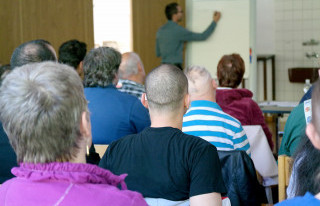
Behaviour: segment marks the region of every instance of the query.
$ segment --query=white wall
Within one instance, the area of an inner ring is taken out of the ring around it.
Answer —
[[[132,39],[131,30],[132,26],[131,19],[131,0],[93,0],[94,10],[94,37],[95,45],[100,46],[111,46],[117,48],[121,52],[126,52],[132,50]],[[104,45],[104,42],[110,42],[106,45]]]
[[[257,49],[262,53],[274,52],[276,56],[276,100],[283,101],[299,101],[303,94],[303,83],[290,83],[288,76],[288,68],[295,67],[319,67],[319,59],[308,59],[304,53],[314,51],[320,53],[320,45],[312,47],[308,46],[302,46],[303,42],[313,39],[320,41],[320,0],[257,0]],[[261,65],[258,65],[258,82],[259,82],[257,95],[258,100],[262,100],[263,95],[262,91],[262,70]],[[270,32],[272,25],[270,14],[272,14],[272,5],[273,7],[274,20],[273,26],[274,40],[272,45],[271,40],[272,32]],[[270,92],[267,99],[271,100],[271,94]],[[271,92],[271,86],[267,89]],[[263,26],[259,25],[259,22],[264,25]],[[275,50],[271,50],[273,46]],[[272,85],[270,81],[268,85]],[[261,41],[263,41],[269,42],[267,43]]]

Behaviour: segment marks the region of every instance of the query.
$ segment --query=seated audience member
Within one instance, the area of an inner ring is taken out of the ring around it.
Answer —
[[[48,41],[41,39],[36,39],[38,40],[34,40],[26,42],[17,47],[14,51],[11,57],[10,64],[12,70],[16,67],[22,66],[26,64],[39,62],[48,61],[52,61],[56,62],[57,58],[56,53],[54,49]]]
[[[206,141],[200,138],[185,134],[181,131],[183,115],[189,104],[188,87],[188,83],[187,79],[181,70],[172,65],[162,65],[150,72],[147,77],[145,85],[147,94],[143,94],[142,99],[143,104],[149,108],[151,120],[151,127],[145,129],[140,133],[127,136],[111,143],[100,162],[99,166],[108,169],[116,174],[128,173],[126,181],[129,189],[140,192],[148,199],[147,202],[153,200],[148,198],[162,198],[161,201],[173,204],[173,201],[181,201],[190,199],[190,205],[221,205],[221,194],[226,192],[222,177],[220,163],[216,148]]]
[[[127,93],[131,95],[133,95],[141,99],[141,95],[145,92],[145,89],[143,84],[145,79],[145,72],[143,64],[140,58],[136,53],[132,52],[128,52],[123,54],[122,53],[122,58],[121,63],[119,69],[119,76],[120,78],[117,87],[119,91]]]
[[[45,62],[44,63],[30,64],[15,69],[5,78],[0,90],[0,119],[14,149],[20,166],[13,168],[12,172],[16,177],[4,183],[0,188],[0,205],[11,205],[146,205],[142,197],[139,193],[128,191],[124,182],[125,175],[117,176],[95,165],[85,164],[85,157],[91,143],[91,125],[86,101],[81,80],[77,73],[71,67],[57,63]],[[120,184],[122,189],[117,189]]]
[[[110,47],[101,47],[96,49],[92,49],[86,56],[83,62],[85,77],[84,81],[86,98],[89,102],[89,108],[91,115],[93,138],[93,142],[99,144],[108,144],[124,136],[131,134],[135,134],[141,131],[146,127],[150,126],[150,119],[148,111],[137,98],[131,95],[118,91],[115,86],[118,81],[118,69],[121,62],[121,53]]]
[[[262,128],[267,138],[271,151],[273,148],[272,135],[268,127],[265,122],[263,114],[260,108],[256,102],[252,98],[253,95],[252,92],[245,88],[241,89],[236,89],[242,81],[245,70],[245,65],[243,60],[239,54],[233,54],[229,55],[224,55],[220,60],[217,67],[217,77],[219,82],[219,86],[217,90],[216,96],[216,100],[219,105],[222,109],[225,112],[239,120],[243,126],[246,125],[261,125]]]
[[[24,65],[29,63],[45,61],[56,61],[56,54],[50,43],[45,40],[34,40],[26,42],[18,46],[14,51],[11,57],[11,65],[5,65],[1,67],[1,85],[4,78],[9,72],[13,68]],[[17,165],[17,158],[15,153],[11,145],[10,145],[8,137],[3,129],[1,121],[0,124],[0,160],[1,164],[0,169],[0,184],[5,181],[14,177],[11,172],[11,169]]]
[[[279,206],[292,205],[320,205],[320,140],[320,118],[319,114],[320,110],[320,79],[313,85],[312,98],[312,118],[311,122],[307,125],[306,130],[306,134],[310,140],[310,142],[303,139],[301,142],[302,148],[299,152],[295,160],[295,167],[296,175],[295,180],[296,180],[294,188],[295,188],[294,193],[298,197],[288,200],[282,202],[278,204]],[[316,149],[311,149],[311,143],[315,148]],[[300,195],[304,195],[303,197]]]
[[[285,125],[283,138],[282,138],[280,147],[279,151],[279,155],[282,155],[293,156],[298,146],[302,136],[305,134],[305,130],[306,124],[308,124],[311,120],[311,100],[309,99],[300,104],[292,110],[287,120]]]
[[[56,53],[54,49],[48,41],[41,39],[36,39],[38,40],[34,40],[26,42],[17,47],[14,51],[11,57],[11,67],[12,69],[18,66],[22,66],[26,64],[40,62],[48,61],[52,61],[56,62],[57,60]],[[90,155],[85,158],[87,158],[87,162],[93,164],[98,164],[100,160],[99,154],[96,153],[93,144],[90,148]]]
[[[208,141],[217,147],[217,150],[243,150],[250,154],[250,146],[245,132],[242,127],[240,122],[236,119],[222,111],[220,107],[216,102],[216,90],[217,86],[215,81],[212,78],[210,74],[204,67],[196,66],[192,66],[185,69],[185,73],[188,79],[188,88],[191,104],[183,119],[183,127],[182,131],[187,134],[197,136]]]
[[[17,166],[16,155],[10,144],[7,136],[4,130],[3,129],[1,122],[0,123],[0,163],[1,161],[0,168],[0,184],[13,177],[14,177],[12,173],[11,174],[11,169],[16,166]],[[0,66],[0,73],[1,77],[0,78],[0,82],[2,82],[2,81],[7,74],[11,71],[9,63],[8,65],[4,65]]]
[[[84,77],[83,68],[83,64],[82,62],[86,54],[87,50],[87,45],[83,42],[81,42],[77,40],[70,40],[68,41],[63,43],[60,47],[58,52],[59,54],[59,62],[62,63],[66,64],[74,68],[77,72],[83,81]]]

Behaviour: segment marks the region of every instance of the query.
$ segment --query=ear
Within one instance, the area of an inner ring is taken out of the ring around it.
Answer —
[[[216,90],[218,86],[217,85],[216,81],[213,79],[212,78],[212,83],[214,90]]]
[[[189,94],[186,94],[184,100],[184,106],[187,110],[189,108],[190,104],[190,98]]]
[[[92,141],[91,125],[89,114],[88,112],[82,112],[80,123],[80,132],[82,136],[82,137],[87,138],[89,138],[86,140],[91,142],[91,139]],[[90,147],[91,145],[91,144],[90,142]]]
[[[114,87],[115,86],[118,84],[119,78],[119,69],[117,73],[116,71],[112,84],[113,82]]]
[[[307,135],[314,147],[320,150],[320,138],[318,132],[317,133],[316,129],[312,123],[309,123],[306,128],[306,133]]]
[[[146,93],[143,93],[141,97],[141,103],[142,103],[144,107],[148,109],[148,101],[146,95]]]
[[[318,74],[320,79],[320,69],[318,69]]]

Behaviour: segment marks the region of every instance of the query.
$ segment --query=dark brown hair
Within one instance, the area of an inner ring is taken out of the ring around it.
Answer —
[[[219,83],[219,86],[224,87],[226,87],[237,88],[241,82],[245,71],[245,65],[243,60],[239,54],[235,54],[228,55],[224,55],[220,60],[217,67],[217,75]]]

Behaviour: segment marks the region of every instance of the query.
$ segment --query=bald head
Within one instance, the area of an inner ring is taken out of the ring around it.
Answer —
[[[25,65],[26,64],[39,62],[48,61],[57,61],[56,53],[50,43],[47,41],[39,39],[40,40],[33,40],[22,44],[15,49],[11,57],[10,64],[12,68],[12,69],[16,67]]]
[[[191,100],[196,100],[204,99],[208,100],[215,101],[215,99],[216,98],[212,99],[213,95],[215,97],[215,89],[216,89],[213,84],[213,80],[210,73],[208,71],[205,67],[199,66],[191,66],[185,69],[185,75],[187,76],[189,93]]]
[[[133,52],[127,52],[122,54],[122,58],[121,63],[119,69],[119,75],[120,79],[127,79],[138,82],[138,83],[143,84],[145,76],[145,73],[143,64],[138,54],[137,54]]]
[[[183,102],[184,98],[188,91],[188,81],[186,77],[180,69],[172,65],[168,65],[164,64],[154,69],[147,75],[145,85],[146,89],[146,93],[148,101],[149,107],[151,110],[164,111],[169,111],[167,112],[173,111],[177,109],[181,106],[183,107]]]

